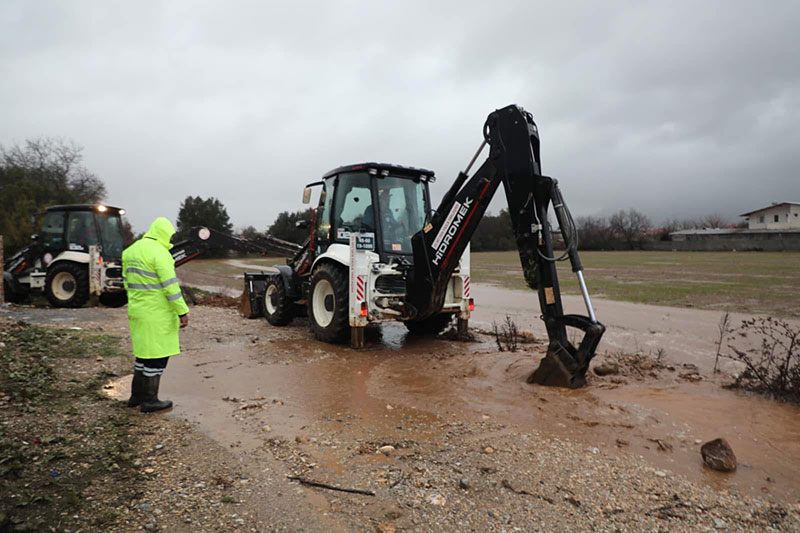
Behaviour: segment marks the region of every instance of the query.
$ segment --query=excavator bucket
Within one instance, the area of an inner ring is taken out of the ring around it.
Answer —
[[[528,378],[527,382],[548,386],[564,387],[573,389],[583,387],[586,383],[586,374],[589,364],[595,353],[598,344],[605,330],[604,326],[598,322],[593,322],[586,317],[578,315],[565,315],[559,318],[551,318],[548,328],[551,340],[545,358],[541,361],[539,366]],[[567,340],[566,325],[584,331],[584,337],[577,349]]]

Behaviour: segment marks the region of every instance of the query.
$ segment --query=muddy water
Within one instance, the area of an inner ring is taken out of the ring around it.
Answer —
[[[619,386],[602,383],[575,391],[526,385],[525,380],[542,355],[540,346],[526,345],[518,353],[498,352],[489,341],[468,344],[408,338],[401,326],[384,326],[382,336],[373,339],[368,350],[359,352],[325,345],[309,339],[276,340],[261,348],[243,344],[223,345],[173,358],[163,381],[162,396],[176,401],[172,414],[195,422],[201,430],[226,446],[246,450],[261,446],[267,438],[314,438],[321,423],[334,428],[342,442],[381,440],[385,442],[438,439],[447,422],[489,420],[506,428],[500,432],[522,434],[535,431],[547,436],[567,437],[610,453],[632,453],[646,457],[656,468],[665,469],[717,488],[784,501],[796,501],[800,494],[800,479],[793,475],[800,463],[800,409],[726,391],[711,383],[683,383],[668,375],[651,384],[635,383]],[[720,474],[704,468],[697,444],[720,436],[729,440],[741,464],[734,474]],[[319,447],[314,460],[332,471],[341,468],[341,450],[333,447]],[[129,378],[123,379],[116,393],[124,397]],[[381,461],[383,456],[367,453],[362,461]],[[299,357],[283,358],[279,354],[303,354]]]
[[[794,475],[800,463],[800,409],[720,389],[719,382],[686,383],[667,371],[656,380],[615,385],[595,379],[592,386],[576,391],[538,387],[524,383],[543,355],[541,345],[524,345],[516,353],[498,352],[490,337],[471,344],[408,337],[401,325],[386,325],[369,337],[368,350],[357,351],[316,342],[304,328],[282,330],[281,338],[271,338],[269,326],[262,324],[266,345],[220,344],[174,357],[164,379],[161,395],[177,402],[172,414],[195,421],[200,429],[227,446],[246,450],[261,446],[267,438],[313,438],[320,427],[335,433],[342,442],[398,442],[404,439],[439,439],[447,422],[487,420],[506,427],[503,431],[517,435],[535,431],[547,436],[568,437],[605,453],[631,453],[644,456],[652,465],[722,489],[785,501],[796,501],[800,496],[800,478]],[[679,367],[684,362],[696,363],[706,377],[711,375],[719,313],[596,300],[597,317],[609,327],[597,353],[607,353],[664,350],[666,361]],[[478,305],[471,324],[487,329],[509,314],[521,328],[545,338],[535,293],[472,286]],[[735,473],[720,474],[703,467],[698,444],[721,436],[730,442],[741,465]],[[343,451],[334,446],[318,447],[316,461],[334,471],[341,467]],[[586,313],[581,299],[565,297],[566,312]],[[124,396],[129,378],[122,379],[117,394]],[[364,454],[363,461],[381,461],[381,455]]]
[[[638,427],[649,429],[649,434],[674,445],[673,454],[655,451],[672,470],[691,476],[696,472],[702,481],[718,489],[737,489],[750,494],[777,494],[796,500],[800,494],[797,471],[800,466],[800,409],[765,399],[719,389],[714,383],[701,384],[678,384],[667,387],[626,387],[613,390],[592,391],[605,402],[626,409]],[[735,473],[723,474],[703,467],[699,453],[700,441],[704,442],[721,436],[728,440],[739,461],[739,467]],[[650,450],[659,450],[651,441]]]

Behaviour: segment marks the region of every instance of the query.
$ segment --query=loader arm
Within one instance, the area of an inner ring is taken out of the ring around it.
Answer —
[[[244,239],[227,234],[205,227],[193,227],[190,231],[187,239],[176,244],[170,249],[176,268],[197,257],[210,247],[218,247],[245,252],[260,253],[276,252],[288,255],[294,255],[301,251],[302,246],[288,241],[282,240],[267,234],[255,239]]]
[[[504,187],[524,276],[529,287],[538,291],[539,302],[549,339],[547,356],[527,381],[541,384],[576,388],[584,385],[586,372],[605,328],[595,318],[582,274],[582,268],[577,251],[576,231],[555,179],[541,175],[538,131],[531,114],[516,106],[512,105],[489,114],[484,127],[484,141],[467,169],[460,173],[423,229],[412,237],[414,266],[407,276],[407,299],[410,306],[410,313],[421,319],[431,316],[441,309],[446,293],[448,281],[501,182]],[[589,316],[565,315],[563,311],[555,262],[568,257],[578,278]],[[568,249],[561,258],[554,258],[548,211],[551,204]],[[469,170],[486,144],[490,145],[489,154],[484,163],[469,177]],[[568,339],[566,327],[577,328],[585,333],[577,349]]]

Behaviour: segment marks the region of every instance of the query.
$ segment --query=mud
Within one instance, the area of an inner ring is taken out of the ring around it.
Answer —
[[[277,339],[264,346],[240,343],[195,351],[188,357],[174,357],[163,392],[177,403],[172,415],[188,419],[213,438],[227,446],[252,451],[269,438],[301,442],[335,431],[339,442],[369,441],[378,435],[381,442],[438,441],[449,422],[489,420],[502,429],[479,436],[485,438],[536,432],[554,438],[568,438],[611,454],[643,455],[654,467],[666,469],[721,490],[791,502],[800,497],[800,481],[792,474],[800,459],[800,408],[721,389],[719,381],[684,382],[673,372],[638,383],[613,383],[594,378],[588,388],[574,391],[528,385],[524,381],[543,355],[542,345],[525,345],[516,353],[498,352],[488,336],[472,344],[409,337],[401,326],[385,325],[381,337],[373,337],[369,349],[360,352],[321,344],[310,338],[303,322],[284,330],[292,339]],[[740,468],[732,474],[721,474],[705,468],[699,453],[700,444],[717,437],[727,438],[739,458]],[[334,473],[348,469],[349,452],[335,446],[316,449],[309,458]],[[258,321],[258,331],[269,337],[268,326]],[[382,461],[382,455],[367,454],[363,460]],[[119,394],[124,395],[128,377],[121,379]]]
[[[262,320],[245,320],[229,309],[193,308],[189,329],[181,335],[185,353],[171,360],[161,391],[176,404],[170,416],[188,419],[201,431],[228,447],[245,451],[263,448],[265,441],[315,442],[319,445],[304,451],[305,460],[332,475],[362,464],[387,461],[374,450],[381,444],[415,441],[438,442],[453,422],[491,421],[491,429],[476,438],[488,440],[531,433],[577,441],[608,454],[643,456],[651,464],[720,490],[783,502],[796,502],[800,496],[800,479],[793,475],[800,460],[800,408],[721,389],[723,378],[711,375],[720,313],[596,300],[597,317],[609,327],[596,359],[598,363],[616,353],[665,351],[664,360],[679,369],[683,363],[697,364],[702,381],[686,382],[675,369],[637,378],[591,378],[589,387],[574,391],[540,387],[524,383],[543,355],[542,344],[523,344],[517,352],[499,352],[490,336],[478,335],[478,341],[468,343],[410,337],[401,325],[389,324],[369,334],[367,350],[355,351],[314,341],[303,318],[284,328],[273,328]],[[471,325],[484,329],[510,315],[522,329],[544,336],[535,294],[473,285],[477,306]],[[48,310],[6,307],[0,313],[36,323],[93,325],[122,333],[126,326],[125,309]],[[739,470],[730,474],[713,473],[701,463],[700,444],[718,437],[729,440],[739,460]],[[124,398],[130,378],[126,375],[116,381],[109,392]],[[581,299],[566,298],[567,312],[584,312]],[[353,456],[353,446],[363,446],[369,453]],[[724,371],[736,370],[732,362],[725,362]]]

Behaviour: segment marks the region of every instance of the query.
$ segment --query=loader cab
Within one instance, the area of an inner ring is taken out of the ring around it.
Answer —
[[[433,171],[376,163],[365,163],[343,167],[331,171],[323,177],[323,188],[318,209],[316,239],[322,249],[334,243],[349,245],[350,233],[355,232],[373,236],[374,250],[383,262],[402,260],[412,263],[411,237],[422,229],[430,209],[429,183],[435,180]]]
[[[89,246],[100,245],[102,257],[106,260],[120,260],[124,246],[121,217],[125,211],[119,208],[102,205],[60,205],[47,207],[42,228],[38,240],[46,257],[52,258],[63,252],[89,252]]]

